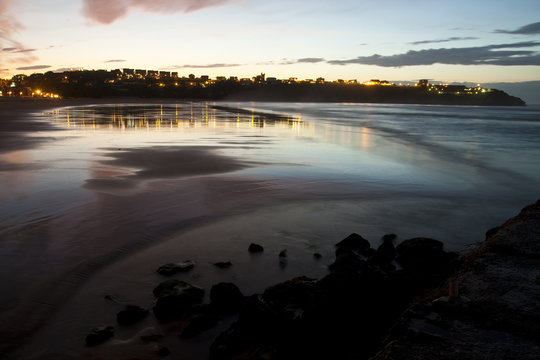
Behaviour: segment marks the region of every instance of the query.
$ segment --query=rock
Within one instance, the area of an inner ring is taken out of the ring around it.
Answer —
[[[362,254],[367,254],[371,246],[368,240],[365,239],[360,235],[356,233],[353,233],[335,245],[338,248],[353,250],[357,251]]]
[[[489,358],[493,360],[514,359],[539,359],[540,343],[538,339],[540,328],[540,255],[540,201],[521,210],[519,215],[488,231],[485,240],[477,249],[462,258],[458,270],[446,284],[414,306],[401,316],[397,325],[385,340],[382,350],[372,359],[377,360],[396,359],[436,359],[449,360],[457,358],[476,360]],[[459,293],[453,289],[459,287]]]
[[[264,250],[264,248],[260,245],[253,243],[251,243],[248,248],[248,251],[251,253],[256,253],[263,252]]]
[[[278,254],[279,260],[279,264],[281,268],[285,268],[287,264],[287,250],[285,249]]]
[[[111,338],[114,334],[114,327],[112,326],[105,326],[103,327],[95,328],[87,335],[85,340],[87,345],[89,346],[93,346],[102,343]]]
[[[117,322],[121,325],[131,325],[144,318],[148,314],[148,310],[135,305],[126,305],[124,309],[117,313]]]
[[[402,265],[404,269],[408,270],[422,276],[427,282],[434,282],[443,278],[451,273],[452,269],[450,259],[448,255],[443,249],[443,243],[437,240],[426,238],[414,238],[405,241],[399,244],[396,249],[398,255],[396,261]]]
[[[169,276],[179,272],[186,272],[190,270],[195,266],[194,262],[190,260],[185,260],[187,261],[176,263],[170,263],[160,266],[157,270],[158,274],[165,275]]]
[[[201,302],[204,295],[204,291],[203,289],[180,280],[168,280],[159,284],[153,291],[153,293],[157,298],[156,304],[153,308],[153,312],[158,320],[171,320],[179,316],[189,310],[191,306]]]
[[[231,283],[222,282],[212,286],[210,293],[210,298],[212,306],[213,306],[221,312],[228,313],[232,313],[237,312],[240,308],[244,300],[244,296],[240,290],[235,284]]]
[[[328,268],[332,272],[355,272],[363,270],[367,264],[365,260],[361,259],[358,255],[351,250],[346,248],[339,248],[336,252],[336,258],[334,263],[330,264]]]
[[[232,266],[232,263],[229,261],[225,261],[227,262],[217,262],[213,264],[215,266],[221,269],[223,269],[228,268]]]
[[[169,355],[170,354],[170,350],[166,347],[161,345],[158,351],[158,355],[161,357],[165,357]]]
[[[377,249],[375,253],[371,259],[374,263],[381,265],[386,265],[390,263],[395,259],[396,255],[396,250],[394,245],[391,242],[387,241],[381,244]]]
[[[322,254],[318,253],[314,253],[313,256],[316,260],[318,260],[322,258]]]
[[[383,241],[385,242],[389,241],[390,242],[394,241],[397,237],[397,235],[392,233],[393,234],[385,234],[382,238]]]

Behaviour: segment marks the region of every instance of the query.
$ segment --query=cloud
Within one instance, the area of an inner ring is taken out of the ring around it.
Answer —
[[[23,49],[16,47],[10,47],[8,48],[3,48],[2,50],[3,52],[20,53],[27,53],[32,52],[38,50],[36,49]]]
[[[35,70],[46,69],[52,67],[49,65],[34,65],[30,66],[25,66],[16,68],[16,70]]]
[[[24,27],[19,23],[14,17],[9,14],[10,7],[16,2],[13,0],[0,0],[0,39],[1,39],[19,31]]]
[[[125,62],[128,60],[118,59],[111,59],[113,60],[109,60],[103,61],[106,63],[114,63]]]
[[[318,63],[323,62],[326,60],[322,58],[302,58],[295,61],[298,63]]]
[[[177,65],[165,68],[168,69],[174,69],[193,68],[216,68],[231,67],[235,67],[242,66],[242,64],[232,64],[220,63],[215,63],[217,64],[196,65]]]
[[[515,30],[496,30],[495,33],[517,34],[527,35],[540,34],[540,22],[535,22],[537,23],[532,23],[521,27]]]
[[[386,56],[376,54],[369,56],[361,56],[353,59],[328,61],[329,64],[338,65],[358,64],[373,65],[385,67],[396,67],[420,65],[431,65],[437,63],[441,64],[464,65],[501,65],[505,66],[516,65],[540,65],[540,52],[532,50],[518,50],[516,49],[531,48],[540,46],[540,42],[522,42],[518,43],[492,45],[480,47],[448,48],[430,49],[415,51],[411,50],[406,53]]]
[[[168,14],[177,12],[188,13],[198,11],[207,8],[222,6],[230,4],[239,0],[142,0],[83,0],[83,5],[82,14],[92,22],[105,25],[110,24],[122,18],[126,17],[131,10],[136,9],[148,12]]]
[[[29,63],[38,59],[32,54],[36,49],[26,49],[24,45],[14,39],[15,34],[25,28],[15,17],[12,13],[12,7],[16,4],[16,0],[0,0],[0,46],[4,54],[0,57],[0,66],[5,66],[5,62],[10,63],[18,62]],[[17,55],[22,53],[23,57]]]
[[[418,45],[436,43],[450,42],[452,41],[475,40],[479,38],[473,37],[451,37],[449,38],[444,39],[428,40],[419,41],[408,43],[414,45]]]

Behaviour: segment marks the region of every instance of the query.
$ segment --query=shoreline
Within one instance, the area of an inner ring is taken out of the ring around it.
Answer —
[[[70,319],[79,307],[87,309],[90,319],[114,319],[115,307],[103,305],[99,279],[106,281],[109,289],[114,289],[114,283],[122,285],[116,292],[130,300],[143,299],[148,306],[153,300],[147,291],[160,277],[154,273],[157,267],[168,261],[197,260],[196,273],[185,275],[208,288],[214,280],[225,281],[235,279],[242,283],[258,283],[256,288],[244,285],[241,289],[248,294],[264,290],[264,281],[257,280],[255,274],[243,275],[257,269],[268,282],[306,274],[305,266],[315,266],[322,275],[332,256],[333,242],[343,235],[340,231],[350,228],[346,221],[337,222],[323,232],[310,245],[302,234],[314,231],[312,224],[324,223],[326,214],[320,210],[331,204],[335,213],[327,219],[341,218],[341,214],[370,214],[370,222],[382,222],[366,231],[370,239],[376,239],[372,234],[384,234],[382,228],[394,229],[393,222],[382,223],[384,202],[389,192],[373,194],[369,197],[362,193],[351,196],[357,188],[342,189],[325,197],[317,194],[318,187],[308,188],[302,183],[266,181],[243,175],[197,172],[191,177],[174,180],[163,178],[163,169],[156,160],[160,155],[152,156],[148,166],[137,161],[143,153],[131,150],[117,153],[108,150],[119,167],[128,165],[149,170],[130,179],[144,183],[144,188],[124,197],[112,189],[110,193],[86,193],[87,189],[76,190],[82,194],[79,200],[27,229],[17,233],[9,233],[10,237],[37,241],[20,245],[22,251],[31,245],[43,251],[43,263],[22,262],[30,276],[41,274],[40,278],[54,274],[54,280],[40,285],[35,296],[25,299],[29,305],[23,313],[41,328],[28,345],[14,353],[35,357],[48,346],[62,348],[64,339],[70,343],[69,352],[75,357],[85,333],[93,326],[99,325],[90,321],[76,324]],[[54,127],[42,122],[28,124],[32,114],[61,106],[90,105],[96,101],[56,101],[35,103],[30,107],[8,111],[0,105],[0,113],[20,114],[13,128],[0,128],[4,134],[21,136],[35,130],[46,132]],[[245,252],[246,244],[258,237],[271,243],[268,256],[253,258]],[[284,247],[289,249],[289,263],[285,269],[279,268],[277,255]],[[233,271],[216,271],[211,262],[233,260]],[[53,305],[62,309],[46,322],[34,317],[37,313],[47,314]],[[396,192],[390,196],[411,202],[410,194]],[[122,329],[120,341],[134,336],[132,329]],[[212,159],[218,154],[204,152],[195,157],[199,162],[208,157]],[[311,256],[315,250],[323,253],[323,262],[314,262]],[[134,273],[142,279],[140,283],[127,284],[129,275]],[[296,230],[292,233],[279,232],[284,221],[289,221],[288,227]],[[234,169],[242,160],[231,157],[226,159]],[[31,142],[22,144],[27,150],[44,142]],[[60,292],[51,291],[51,284],[68,289]],[[105,104],[116,104],[119,99],[102,99]],[[310,217],[304,214],[309,208],[318,216]],[[51,259],[56,265],[51,269],[44,267]],[[102,171],[105,161],[91,171]],[[412,229],[406,229],[400,235],[408,236]],[[156,178],[147,177],[152,171],[157,171]],[[179,213],[175,204],[180,204],[185,208]],[[352,205],[354,201],[363,202],[364,206]],[[61,335],[68,329],[74,335]],[[132,99],[135,104],[141,104],[141,99]],[[109,214],[124,214],[109,219]],[[92,231],[99,226],[103,231]],[[136,204],[145,204],[146,210]],[[402,211],[414,205],[409,203]],[[176,220],[170,217],[172,209]],[[246,224],[254,223],[248,230]],[[265,234],[261,229],[271,230]],[[320,247],[314,250],[313,243]],[[239,280],[233,276],[245,277]]]

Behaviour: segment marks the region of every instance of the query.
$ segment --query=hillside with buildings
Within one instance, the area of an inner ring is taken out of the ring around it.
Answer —
[[[80,70],[57,73],[51,72],[28,75],[17,75],[10,79],[0,80],[0,97],[123,97],[164,98],[210,100],[267,101],[328,102],[391,103],[474,105],[526,105],[521,99],[495,89],[485,89],[480,86],[470,87],[463,85],[431,84],[426,80],[420,80],[416,85],[399,85],[383,80],[373,79],[362,84],[356,80],[345,80],[327,81],[323,78],[300,80],[296,78],[279,79],[261,74],[251,78],[219,77],[212,79],[208,76],[179,76],[177,72],[131,69],[126,68],[109,71],[105,70]]]

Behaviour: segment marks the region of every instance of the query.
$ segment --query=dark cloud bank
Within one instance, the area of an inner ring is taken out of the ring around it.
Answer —
[[[464,65],[501,65],[505,66],[514,65],[540,65],[540,53],[536,50],[530,50],[527,48],[540,47],[540,42],[531,41],[533,42],[525,42],[491,45],[475,47],[430,49],[420,50],[411,50],[405,53],[386,56],[376,54],[369,56],[360,56],[354,59],[338,60],[329,60],[328,63],[335,65],[361,64],[368,65],[373,65],[385,67],[396,67],[420,65],[431,65],[437,63],[441,64]]]
[[[536,23],[529,24],[521,27],[515,30],[497,30],[494,32],[499,33],[514,34],[525,35],[529,35],[540,34],[540,22],[536,22]]]

